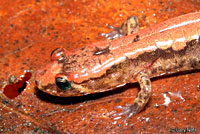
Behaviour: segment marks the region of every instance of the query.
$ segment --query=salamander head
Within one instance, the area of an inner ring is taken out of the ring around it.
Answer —
[[[87,49],[83,48],[75,51],[67,51],[66,49],[60,48],[53,51],[51,55],[51,63],[46,66],[42,69],[37,71],[36,73],[35,80],[36,86],[41,90],[52,95],[59,96],[63,96],[67,97],[72,96],[79,96],[89,94],[91,93],[102,92],[106,90],[109,90],[117,86],[120,80],[116,81],[116,83],[114,79],[120,76],[119,72],[114,75],[111,75],[112,73],[107,77],[106,73],[108,69],[104,67],[100,61],[98,55],[94,55],[95,48],[92,46],[88,46]]]

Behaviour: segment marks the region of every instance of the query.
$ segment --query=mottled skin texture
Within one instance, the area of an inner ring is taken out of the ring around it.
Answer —
[[[122,114],[127,114],[127,118],[125,120],[137,113],[141,111],[150,98],[152,91],[150,78],[158,76],[196,69],[199,69],[200,65],[200,54],[199,56],[200,48],[200,12],[196,12],[168,20],[152,27],[118,39],[105,41],[87,45],[84,47],[73,51],[69,51],[61,48],[54,51],[51,57],[51,63],[36,73],[36,84],[39,89],[50,94],[58,96],[65,96],[65,97],[86,95],[92,93],[102,92],[114,89],[114,88],[122,86],[127,83],[139,82],[141,89],[134,102],[129,108],[124,108]],[[59,84],[63,82],[71,88],[63,90],[59,88]],[[55,78],[63,78],[58,82]]]

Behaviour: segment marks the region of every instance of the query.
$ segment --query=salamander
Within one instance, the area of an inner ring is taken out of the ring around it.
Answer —
[[[137,96],[132,105],[122,109],[122,113],[127,115],[127,119],[140,112],[147,103],[152,93],[151,78],[186,71],[200,69],[200,12],[195,12],[172,18],[148,28],[140,30],[137,32],[112,40],[102,41],[86,45],[80,48],[70,51],[64,48],[59,48],[54,50],[51,55],[51,62],[41,69],[36,72],[35,79],[36,86],[41,90],[52,95],[66,97],[86,95],[111,90],[123,86],[128,83],[138,82],[141,88]]]

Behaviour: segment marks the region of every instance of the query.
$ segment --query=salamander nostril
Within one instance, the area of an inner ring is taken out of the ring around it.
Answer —
[[[51,56],[60,48],[57,48],[52,51],[50,56]]]
[[[51,53],[51,60],[54,61],[54,60],[61,61],[65,58],[65,50],[62,48],[58,48],[54,49]]]

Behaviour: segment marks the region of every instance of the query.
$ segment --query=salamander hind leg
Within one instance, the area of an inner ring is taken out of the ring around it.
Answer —
[[[150,96],[151,98],[152,89],[151,82],[148,76],[144,73],[139,73],[137,79],[140,85],[140,87],[141,89],[136,98],[134,101],[134,103],[130,105],[131,104],[124,106],[126,107],[117,107],[123,110],[122,111],[122,112],[116,115],[122,115],[126,114],[127,116],[124,121],[126,122],[129,118],[140,112],[142,110],[149,100]]]

